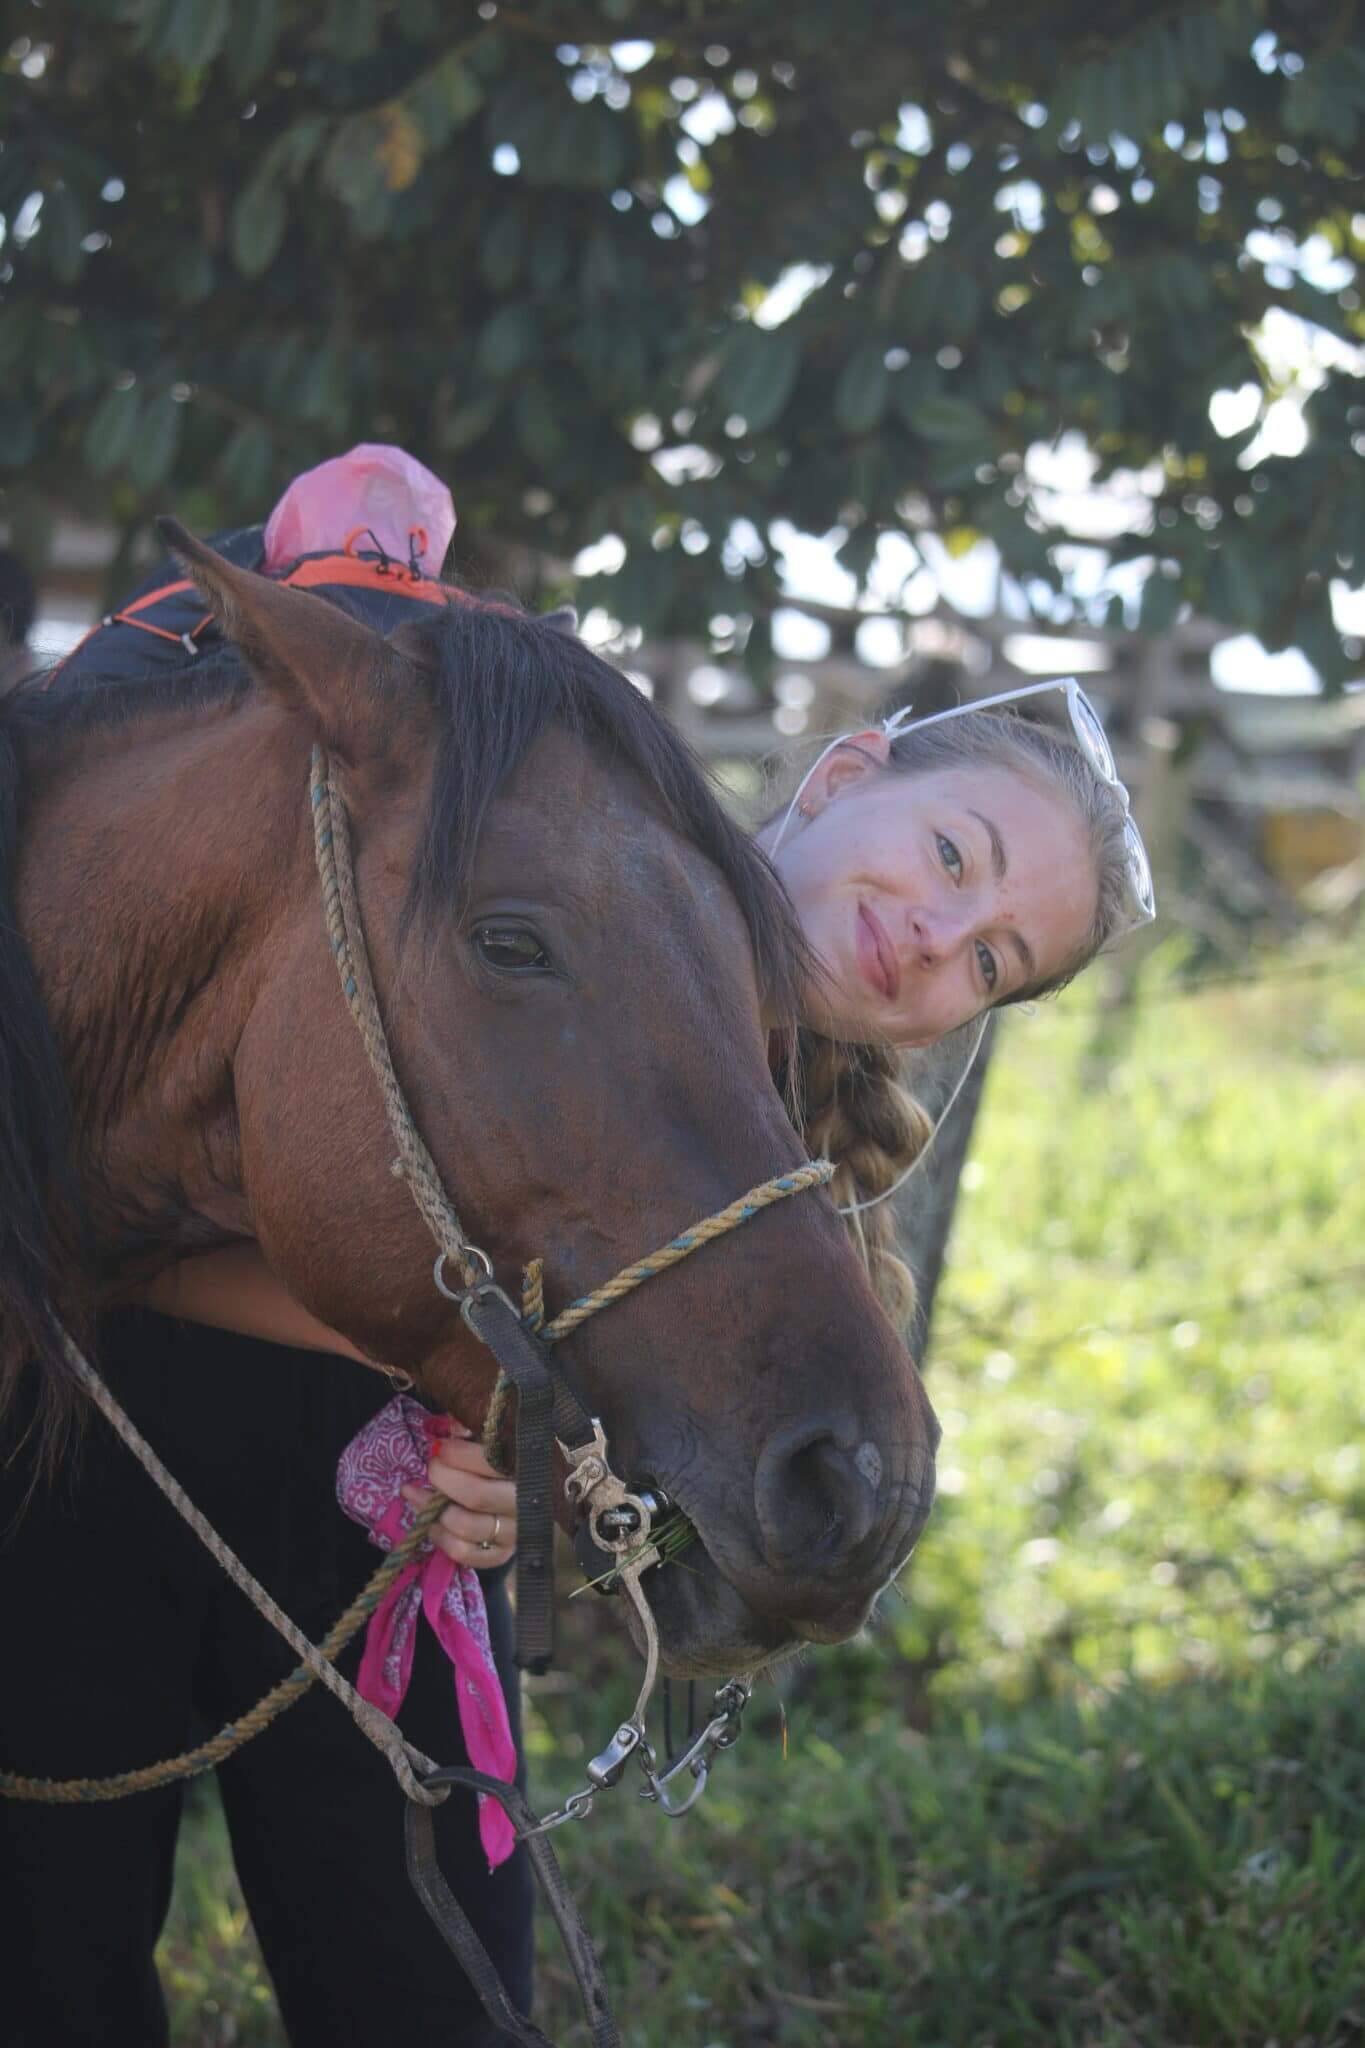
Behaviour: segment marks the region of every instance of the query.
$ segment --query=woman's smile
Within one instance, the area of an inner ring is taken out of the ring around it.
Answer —
[[[856,917],[856,951],[859,968],[865,980],[889,1002],[895,1002],[900,990],[901,970],[895,949],[882,923],[864,901],[858,900]]]

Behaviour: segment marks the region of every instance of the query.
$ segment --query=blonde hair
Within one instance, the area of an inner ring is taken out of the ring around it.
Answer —
[[[1128,905],[1124,809],[1116,793],[1098,778],[1076,741],[1052,728],[1014,714],[970,713],[923,728],[909,727],[893,739],[885,771],[909,775],[994,766],[1025,777],[1046,796],[1061,793],[1082,825],[1097,877],[1097,904],[1091,925],[1075,952],[1053,975],[1004,999],[1006,1003],[1038,998],[1062,988],[1122,929]],[[888,1044],[838,1042],[802,1028],[797,1037],[790,1093],[796,1119],[812,1156],[828,1156],[837,1166],[831,1192],[841,1208],[868,1203],[887,1191],[922,1155],[935,1129],[933,1117],[902,1082],[900,1053]],[[894,1208],[889,1201],[879,1207],[851,1209],[845,1220],[884,1308],[903,1327],[915,1309],[915,1279],[899,1252]]]
[[[901,1080],[899,1054],[889,1045],[839,1043],[803,1028],[797,1033],[794,1085],[798,1124],[811,1157],[828,1157],[837,1167],[830,1192],[845,1215],[846,1228],[866,1265],[879,1301],[897,1324],[909,1324],[917,1295],[912,1272],[898,1252],[895,1213],[889,1201],[876,1207],[849,1208],[882,1195],[922,1152],[934,1132],[934,1120]]]

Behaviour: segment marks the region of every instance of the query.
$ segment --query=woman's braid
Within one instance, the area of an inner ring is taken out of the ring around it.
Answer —
[[[803,1029],[798,1035],[796,1088],[802,1131],[811,1157],[828,1157],[838,1168],[830,1189],[839,1206],[868,1201],[885,1191],[917,1158],[933,1133],[933,1120],[901,1082],[898,1056],[890,1047],[840,1043]],[[846,1216],[847,1228],[866,1264],[877,1296],[895,1322],[908,1323],[915,1305],[914,1276],[897,1251],[896,1219],[890,1202]]]

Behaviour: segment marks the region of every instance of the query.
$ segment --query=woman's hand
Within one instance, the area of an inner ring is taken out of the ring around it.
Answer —
[[[516,1544],[515,1481],[497,1476],[478,1443],[468,1436],[454,1435],[441,1441],[429,1467],[430,1487],[407,1483],[400,1491],[408,1504],[420,1511],[433,1497],[433,1490],[445,1495],[450,1503],[430,1532],[433,1543],[454,1562],[483,1570],[504,1564],[512,1555]]]

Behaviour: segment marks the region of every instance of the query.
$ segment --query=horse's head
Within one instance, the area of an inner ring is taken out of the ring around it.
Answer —
[[[252,989],[232,1058],[243,1188],[254,1230],[281,1277],[314,1311],[477,1425],[489,1400],[492,1364],[431,1285],[432,1247],[393,1168],[394,1144],[326,945],[306,812],[308,745],[325,743],[352,822],[360,903],[393,1057],[415,1119],[467,1228],[512,1288],[525,1261],[542,1258],[549,1313],[805,1155],[770,1073],[760,994],[791,1016],[806,963],[788,906],[763,859],[724,815],[687,750],[624,677],[556,628],[504,608],[456,602],[386,640],[327,603],[236,569],[178,533],[177,546],[260,684],[257,737],[242,729],[243,804],[257,804],[253,775],[288,789],[289,820],[260,851],[270,876]],[[931,1504],[936,1423],[910,1358],[883,1314],[829,1199],[819,1192],[783,1203],[646,1286],[565,1340],[565,1361],[606,1427],[617,1471],[660,1486],[695,1522],[702,1545],[652,1583],[666,1651],[676,1666],[748,1667],[797,1641],[847,1636],[913,1543]]]

